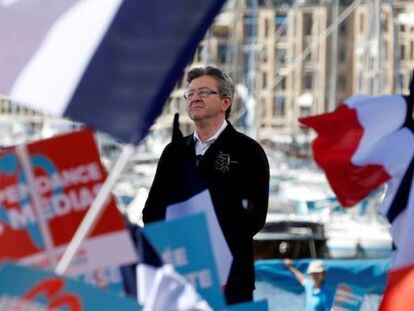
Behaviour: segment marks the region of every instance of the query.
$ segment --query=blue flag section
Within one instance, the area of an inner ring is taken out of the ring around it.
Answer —
[[[0,49],[0,93],[34,110],[59,116],[66,116],[85,123],[92,127],[109,133],[126,142],[137,143],[146,133],[159,113],[178,79],[193,56],[197,46],[223,4],[224,0],[205,1],[201,0],[182,0],[178,1],[160,0],[145,1],[131,0],[67,0],[63,1],[45,0],[26,0],[22,1],[0,1],[0,41],[7,49]]]
[[[353,260],[323,260],[326,270],[326,284],[334,293],[339,287],[343,289],[341,297],[336,302],[345,302],[344,299],[357,308],[361,307],[362,310],[377,310],[379,304],[386,285],[387,277],[387,272],[391,264],[391,259],[355,259]],[[254,293],[255,300],[263,299],[267,299],[269,304],[269,310],[305,310],[305,298],[303,288],[288,269],[284,265],[282,260],[260,260],[255,262],[256,280],[256,289]],[[310,260],[304,259],[294,261],[295,267],[305,274]],[[362,306],[357,306],[361,296],[363,296],[362,302]]]
[[[135,301],[128,298],[120,298],[115,295],[72,280],[57,276],[52,273],[25,267],[9,264],[4,264],[0,270],[0,310],[41,310],[45,309],[62,310],[139,310],[141,309]]]
[[[224,299],[220,286],[214,258],[205,218],[203,214],[199,214],[182,218],[166,222],[160,222],[145,226],[143,230],[149,241],[161,256],[164,263],[168,263],[174,266],[175,270],[186,278],[195,288],[202,298],[204,298],[214,310],[220,309],[225,307]]]
[[[76,120],[80,120],[99,129],[102,129],[128,142],[136,143],[145,135],[155,119],[161,111],[164,104],[179,77],[183,74],[183,69],[193,55],[198,44],[221,7],[224,1],[183,0],[174,2],[166,0],[144,1],[124,0],[119,10],[87,69],[65,113]]]

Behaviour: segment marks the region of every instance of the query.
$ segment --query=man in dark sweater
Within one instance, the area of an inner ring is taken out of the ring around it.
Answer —
[[[225,291],[226,300],[229,304],[252,300],[254,285],[254,263],[252,241],[255,234],[263,227],[267,213],[269,182],[269,167],[267,158],[261,146],[252,139],[236,131],[228,121],[234,94],[234,87],[230,77],[214,67],[194,68],[187,75],[188,89],[183,96],[187,99],[189,117],[194,121],[195,129],[193,134],[170,143],[165,149],[159,161],[156,174],[143,213],[144,223],[165,219],[166,206],[185,200],[189,167],[194,166],[203,182],[210,192],[216,215],[233,257],[233,262]]]

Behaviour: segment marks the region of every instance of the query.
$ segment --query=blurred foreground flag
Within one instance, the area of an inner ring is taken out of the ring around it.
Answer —
[[[138,247],[140,259],[136,269],[137,281],[137,296],[139,304],[144,306],[144,310],[170,310],[174,311],[185,310],[191,310],[208,311],[212,310],[208,303],[199,295],[193,285],[184,277],[177,272],[171,263],[165,264],[151,244],[143,233],[139,231],[138,236]],[[182,248],[179,256],[172,256],[182,264],[188,264],[182,260],[187,260]],[[163,234],[162,224],[158,233]],[[167,246],[167,252],[169,251]]]
[[[197,214],[169,221],[161,221],[145,225],[143,231],[149,242],[162,259],[164,265],[157,269],[156,276],[152,284],[151,295],[146,295],[145,306],[150,306],[155,303],[160,306],[167,305],[168,301],[176,301],[176,310],[190,310],[192,305],[196,305],[205,300],[214,311],[224,308],[225,304],[216,266],[206,218],[203,213]],[[138,297],[142,296],[140,290],[145,288],[138,282]],[[149,258],[141,255],[144,261]],[[156,308],[156,310],[163,310],[167,308]],[[140,271],[138,265],[138,280]],[[154,298],[149,298],[154,293]],[[172,307],[167,309],[173,311]]]
[[[375,189],[383,183],[388,182],[386,196],[381,207],[381,211],[388,219],[392,225],[391,233],[396,250],[394,254],[394,267],[401,267],[414,262],[414,247],[411,241],[412,229],[414,225],[414,205],[412,193],[414,142],[412,112],[412,105],[408,103],[406,97],[398,95],[385,95],[387,96],[369,97],[355,96],[348,99],[333,112],[301,119],[300,122],[316,130],[317,136],[313,144],[314,159],[325,172],[330,183],[340,202],[345,206],[350,206],[354,205],[369,195],[371,191]]]
[[[106,178],[106,172],[100,161],[99,153],[92,130],[82,130],[27,144],[26,148],[14,147],[0,152],[0,264],[6,261],[13,261],[39,267],[49,267],[53,262],[53,258],[58,259],[66,248]],[[136,262],[136,255],[134,246],[126,229],[124,219],[117,209],[114,198],[110,197],[105,204],[106,209],[101,216],[100,221],[84,242],[68,272],[73,275]],[[38,197],[40,213],[36,212],[35,193]],[[40,215],[44,218],[44,225],[48,230],[43,230]],[[48,252],[47,241],[50,241],[52,252]],[[27,168],[24,164],[25,160],[29,164]],[[108,252],[108,246],[113,250]],[[81,149],[81,152],[74,152]]]
[[[183,0],[179,1],[159,0],[148,1],[128,0],[9,0],[0,2],[0,41],[3,47],[0,51],[0,94],[38,111],[59,116],[66,116],[107,132],[127,142],[136,143],[144,136],[170,93],[207,29],[225,1]]]
[[[389,272],[388,277],[388,281],[387,288],[384,294],[382,302],[379,311],[389,311],[393,310],[404,311],[409,311],[414,310],[414,265],[410,266],[405,268],[395,270]]]
[[[69,310],[73,311],[92,310],[112,310],[135,311],[141,310],[134,300],[124,297],[119,297],[110,292],[106,292],[74,280],[55,275],[49,272],[31,268],[10,264],[3,264],[0,269],[0,310],[26,311],[33,310]]]

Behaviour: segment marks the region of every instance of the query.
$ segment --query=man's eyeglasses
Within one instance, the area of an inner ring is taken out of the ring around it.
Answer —
[[[200,88],[198,89],[185,91],[183,95],[186,100],[191,100],[195,93],[196,94],[197,92],[198,97],[203,98],[204,98],[212,94],[218,94],[222,96],[227,96],[227,95],[219,91],[216,91],[209,88]]]

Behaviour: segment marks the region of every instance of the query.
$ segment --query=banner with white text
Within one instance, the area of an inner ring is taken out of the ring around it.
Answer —
[[[34,177],[34,184],[41,203],[41,211],[49,230],[53,248],[53,256],[57,259],[61,256],[68,242],[70,241],[106,177],[106,173],[100,161],[99,154],[93,134],[90,130],[83,130],[28,144],[27,152]],[[0,153],[0,263],[6,259],[40,267],[50,266],[45,250],[45,243],[41,232],[28,181],[28,176],[22,166],[15,148],[10,148]],[[78,252],[68,272],[72,275],[104,267],[130,263],[136,260],[136,255],[122,217],[117,210],[113,197],[106,202],[106,208],[96,226]]]

